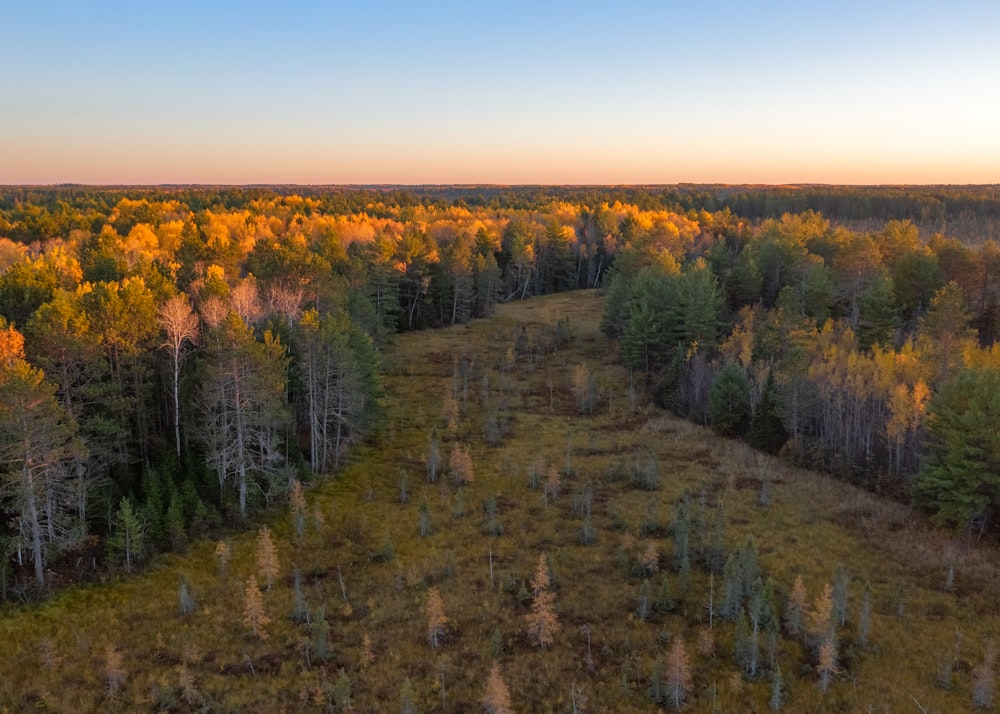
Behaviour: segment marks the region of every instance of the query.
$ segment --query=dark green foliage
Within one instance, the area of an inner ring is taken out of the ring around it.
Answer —
[[[660,582],[653,604],[653,610],[657,613],[662,615],[671,612],[675,609],[676,604],[672,596],[668,575],[664,572],[660,578]]]
[[[877,344],[880,345],[891,344],[895,330],[898,326],[899,316],[891,280],[883,273],[879,273],[877,277],[859,299],[859,307],[860,315],[857,328],[858,347],[862,350],[866,350]]]
[[[400,690],[400,710],[401,714],[418,714],[418,710],[414,701],[414,696],[413,687],[410,678],[406,676]]]
[[[108,554],[112,561],[124,568],[127,573],[131,573],[144,559],[146,555],[145,524],[128,498],[123,498],[116,513],[112,532],[109,536],[107,543]]]
[[[746,434],[750,420],[750,389],[743,370],[738,364],[730,363],[724,367],[714,380],[708,396],[708,411],[709,425],[720,435],[730,437],[739,437]]]
[[[497,517],[497,506],[495,497],[491,496],[483,505],[483,510],[485,518],[484,529],[487,535],[494,536],[499,536],[503,534],[503,529]]]
[[[748,438],[750,445],[755,448],[770,454],[774,454],[778,452],[787,440],[788,436],[779,412],[778,398],[773,370],[768,375],[761,397],[756,410],[750,420]]]
[[[352,694],[352,685],[349,677],[342,666],[339,671],[331,692],[333,700],[341,711],[350,711]]]
[[[373,556],[373,560],[377,562],[386,563],[390,562],[395,559],[395,548],[390,533],[386,530],[377,551]]]
[[[914,503],[932,512],[939,523],[963,527],[974,525],[983,529],[1000,504],[1000,407],[1000,369],[970,369],[962,372],[942,386],[940,392],[931,399],[927,424],[927,457],[913,488]]]

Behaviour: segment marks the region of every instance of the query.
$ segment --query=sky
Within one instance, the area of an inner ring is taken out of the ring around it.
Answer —
[[[717,183],[949,184],[1000,183],[1000,3],[995,0],[685,1],[465,2],[180,0],[169,3],[0,0],[3,34],[0,51],[0,184],[638,184]]]

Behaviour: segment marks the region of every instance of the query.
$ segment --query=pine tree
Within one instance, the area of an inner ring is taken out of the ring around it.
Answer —
[[[124,566],[127,573],[131,573],[133,569],[142,559],[145,553],[145,537],[143,524],[138,513],[133,507],[130,500],[126,497],[121,500],[115,519],[115,526],[108,543],[109,551],[115,554]]]
[[[779,407],[773,370],[768,375],[761,397],[756,410],[750,420],[748,440],[751,446],[766,453],[773,454],[777,453],[789,438],[779,413]]]
[[[730,363],[723,368],[714,381],[708,395],[708,413],[709,425],[720,435],[730,437],[740,437],[746,433],[750,422],[750,389],[743,370],[738,364]]]
[[[664,614],[673,611],[675,607],[675,603],[673,598],[667,573],[663,573],[660,579],[660,584],[653,605],[653,609],[660,614]]]
[[[495,660],[489,674],[485,690],[481,702],[487,714],[512,714],[510,694],[507,686],[502,677],[499,665]]]
[[[426,611],[428,619],[427,624],[427,636],[428,642],[432,648],[437,648],[442,637],[449,619],[444,612],[443,602],[439,591],[437,587],[430,587],[427,592],[427,598]]]
[[[338,671],[338,675],[332,689],[332,694],[334,702],[341,712],[347,712],[351,711],[352,688],[351,680],[342,666]]]
[[[280,571],[277,552],[268,527],[264,526],[258,532],[256,540],[256,562],[258,573],[266,582],[266,588],[270,590],[273,579],[277,577]]]
[[[418,712],[414,699],[413,687],[410,678],[406,676],[400,690],[400,710],[401,714],[417,714]]]
[[[314,614],[310,625],[310,629],[312,637],[312,647],[316,657],[320,661],[325,661],[330,655],[330,626],[325,616],[325,607],[319,607]]]
[[[251,635],[261,640],[266,640],[268,636],[264,628],[271,622],[266,614],[264,608],[263,596],[258,586],[256,577],[251,575],[247,582],[244,592],[244,605],[243,622],[250,631]]]

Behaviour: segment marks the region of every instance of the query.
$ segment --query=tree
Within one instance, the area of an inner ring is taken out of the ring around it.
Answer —
[[[268,481],[280,476],[286,463],[279,440],[289,421],[286,402],[287,357],[280,341],[269,332],[265,333],[263,342],[258,342],[250,329],[237,314],[230,312],[218,325],[212,326],[206,344],[207,362],[201,394],[203,425],[202,439],[207,449],[207,458],[217,475],[221,491],[230,480],[236,481],[240,517],[246,518],[251,486],[268,496]]]
[[[474,480],[474,468],[472,459],[468,448],[460,444],[456,444],[452,449],[449,459],[449,468],[452,478],[456,485],[464,485],[471,484]]]
[[[166,339],[162,346],[170,351],[172,366],[172,390],[174,410],[175,448],[178,458],[181,454],[180,425],[180,397],[179,393],[180,377],[180,365],[185,354],[184,349],[185,343],[196,344],[199,336],[199,321],[186,295],[181,294],[171,298],[162,305],[158,313],[159,324],[166,334]]]
[[[1000,430],[996,427],[1000,420],[1000,368],[966,369],[944,384],[930,402],[927,421],[927,455],[913,487],[913,497],[916,504],[933,512],[935,521],[964,528],[974,524],[984,530],[1000,503]]]
[[[688,657],[684,645],[683,638],[677,636],[674,640],[667,658],[665,675],[667,691],[667,700],[675,709],[679,709],[686,699],[691,687],[691,672]]]
[[[531,610],[525,618],[527,623],[529,639],[533,645],[540,647],[552,645],[554,633],[558,630],[559,626],[553,607],[555,595],[549,590],[550,580],[547,560],[544,554],[540,554],[535,573],[531,580],[531,585],[533,596]]]
[[[806,632],[812,642],[821,650],[823,646],[834,641],[835,634],[833,612],[832,587],[828,582],[822,591],[815,599],[812,610],[808,614],[808,620]]]
[[[962,365],[963,355],[967,348],[975,344],[975,331],[969,327],[969,316],[966,309],[961,288],[955,282],[950,282],[938,291],[932,299],[928,311],[918,320],[919,330],[917,340],[917,347],[928,363],[933,375],[932,386],[938,386],[957,373]]]
[[[836,645],[832,638],[824,641],[820,644],[818,658],[817,671],[820,676],[820,686],[822,691],[826,691],[833,677],[840,671],[837,665],[837,658]]]
[[[751,446],[755,448],[770,454],[776,454],[788,439],[779,411],[779,407],[774,375],[774,371],[769,371],[757,408],[750,420],[748,439]]]
[[[258,572],[265,581],[267,589],[270,590],[273,579],[279,575],[280,567],[277,552],[268,527],[264,526],[258,532],[256,540],[256,563]]]
[[[444,608],[442,599],[439,591],[437,587],[431,587],[427,593],[427,599],[426,610],[428,619],[427,630],[427,636],[428,642],[432,648],[437,648],[440,640],[443,635],[449,619],[444,613]]]
[[[74,544],[82,535],[82,524],[77,520],[73,495],[76,477],[75,465],[86,457],[86,449],[78,437],[76,423],[56,399],[54,386],[47,382],[42,371],[31,366],[23,358],[19,333],[5,326],[0,317],[0,342],[4,352],[0,356],[0,494],[6,510],[14,516],[14,521],[31,554],[37,584],[42,587],[45,581],[44,564],[49,556]]]
[[[257,639],[266,640],[268,636],[265,627],[271,622],[264,610],[263,596],[258,586],[256,577],[251,575],[246,584],[244,591],[244,604],[243,623],[250,630],[250,634]]]
[[[296,370],[304,389],[309,430],[310,462],[314,473],[323,474],[339,467],[346,447],[361,438],[371,424],[374,415],[376,398],[380,391],[377,374],[377,353],[369,337],[351,324],[345,315],[329,314],[321,315],[311,308],[303,314],[296,327],[295,339],[298,355]]]
[[[806,603],[806,592],[803,580],[801,575],[797,575],[790,593],[784,617],[785,626],[790,634],[795,635],[799,634],[803,625],[803,619],[805,615]]]
[[[127,574],[132,572],[133,564],[139,561],[144,557],[146,545],[144,524],[128,498],[122,498],[114,520],[114,528],[108,543],[108,548],[124,564]]]
[[[709,394],[709,425],[722,436],[737,437],[745,434],[750,423],[750,390],[743,369],[733,362],[725,366],[713,382]]]
[[[512,714],[510,694],[507,686],[502,677],[499,665],[495,660],[489,674],[485,690],[481,702],[487,714]]]

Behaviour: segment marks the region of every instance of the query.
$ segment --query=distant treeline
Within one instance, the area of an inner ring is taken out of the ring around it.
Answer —
[[[355,186],[219,186],[94,187],[79,185],[0,187],[0,235],[25,243],[67,234],[70,229],[97,229],[119,200],[162,200],[165,196],[184,204],[194,211],[245,206],[253,202],[295,195],[311,197],[322,212],[338,214],[360,212],[376,204],[395,207],[460,207],[493,209],[540,210],[555,201],[594,206],[618,202],[649,211],[666,210],[675,212],[728,210],[745,219],[756,221],[809,210],[822,213],[826,218],[858,230],[875,230],[888,220],[911,220],[925,239],[936,232],[971,243],[1000,238],[1000,184],[957,186],[858,186],[802,185],[768,186],[709,184],[683,184],[659,186],[505,186],[501,185]]]

